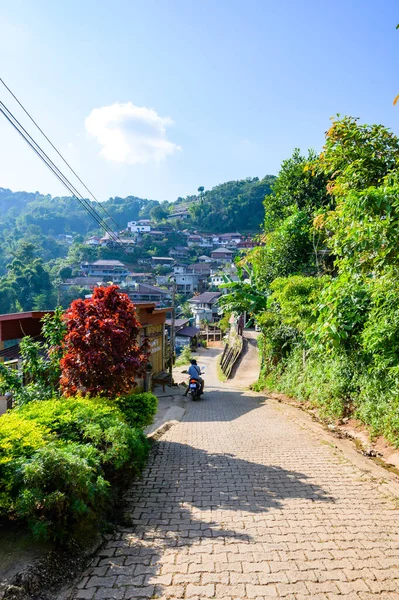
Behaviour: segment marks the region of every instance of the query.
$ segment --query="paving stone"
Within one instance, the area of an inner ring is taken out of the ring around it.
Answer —
[[[339,451],[321,442],[320,436],[308,429],[281,405],[270,402],[259,402],[259,396],[220,385],[209,373],[207,377],[208,390],[202,402],[190,403],[183,421],[169,430],[153,447],[143,478],[134,481],[126,497],[127,511],[133,524],[109,536],[106,546],[99,550],[78,585],[72,600],[119,600],[159,598],[164,600],[216,598],[228,600],[281,598],[294,600],[399,600],[399,524],[393,504],[379,487],[378,481],[369,477]]]

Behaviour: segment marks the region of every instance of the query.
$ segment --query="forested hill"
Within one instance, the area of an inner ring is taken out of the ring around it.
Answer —
[[[46,235],[73,234],[87,235],[98,230],[98,225],[79,203],[78,201],[70,197],[54,197],[38,193],[14,192],[8,189],[0,188],[0,231],[10,234],[14,232],[16,236],[32,226],[36,228],[36,232]],[[151,209],[159,205],[159,201],[143,199],[132,196],[124,198],[111,198],[102,204],[107,212],[103,211],[96,203],[91,203],[103,218],[110,220],[107,213],[114,219],[120,229],[125,228],[128,221],[140,218],[149,218]]]
[[[106,213],[96,205],[96,209],[111,225],[112,221],[107,216],[107,212],[121,229],[125,228],[128,221],[149,218],[159,221],[167,217],[171,213],[187,209],[191,215],[193,224],[204,231],[221,232],[238,230],[249,231],[257,231],[263,219],[263,201],[266,195],[270,193],[274,177],[267,176],[263,179],[251,178],[223,183],[206,192],[201,190],[199,194],[185,198],[179,197],[176,202],[158,201],[129,196],[125,198],[113,197],[102,204]],[[22,237],[26,231],[44,235],[72,234],[85,236],[98,230],[98,225],[75,199],[68,197],[53,197],[39,193],[13,192],[8,189],[0,188],[0,232],[3,238],[9,236],[15,239]]]

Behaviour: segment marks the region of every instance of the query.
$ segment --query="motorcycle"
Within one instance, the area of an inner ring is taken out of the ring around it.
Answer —
[[[193,378],[190,378],[189,383],[189,393],[191,397],[192,400],[195,401],[200,400],[201,396],[201,385],[199,381]],[[200,373],[200,375],[204,375],[204,369],[202,369]]]

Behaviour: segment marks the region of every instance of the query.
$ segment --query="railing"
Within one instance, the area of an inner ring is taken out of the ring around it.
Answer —
[[[230,329],[229,337],[224,349],[220,362],[220,366],[222,371],[226,378],[230,378],[234,365],[235,365],[243,350],[243,337],[237,333],[234,329]]]

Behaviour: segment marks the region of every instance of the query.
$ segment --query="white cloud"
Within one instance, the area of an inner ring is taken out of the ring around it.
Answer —
[[[159,116],[153,108],[139,107],[129,102],[127,103],[116,103],[112,105],[93,109],[85,121],[86,131],[93,136],[102,147],[101,155],[109,160],[129,164],[145,164],[149,162],[161,162],[169,155],[181,150],[180,146],[168,140],[166,136],[166,128],[174,123],[170,118]]]

